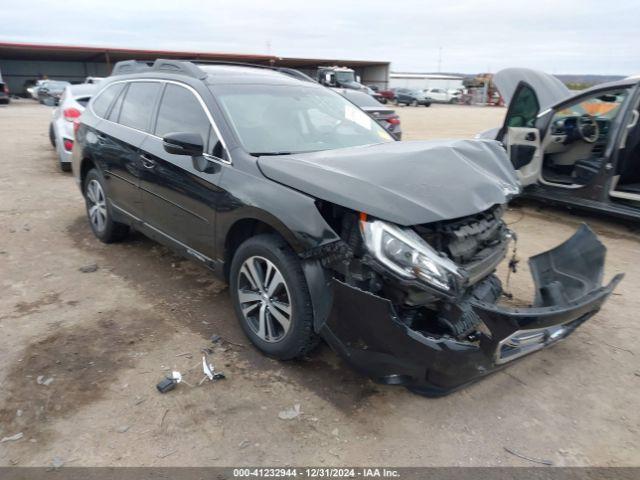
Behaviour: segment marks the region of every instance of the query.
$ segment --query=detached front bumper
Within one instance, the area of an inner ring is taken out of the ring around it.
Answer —
[[[436,336],[411,328],[401,321],[393,305],[389,300],[333,279],[333,305],[327,321],[320,330],[321,334],[334,349],[358,370],[381,383],[403,385],[418,393],[430,396],[444,395],[503,367],[511,361],[551,345],[565,338],[597,312],[622,278],[622,274],[617,275],[606,287],[602,285],[606,249],[587,226],[583,225],[571,238],[556,248],[531,258],[529,262],[536,289],[535,299],[531,308],[509,308],[481,301],[474,297],[472,291],[456,304],[449,307],[464,309],[467,314],[477,315],[481,325],[476,341],[462,341],[446,336]]]

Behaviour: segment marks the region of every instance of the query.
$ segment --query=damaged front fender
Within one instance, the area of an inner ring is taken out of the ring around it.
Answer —
[[[319,330],[326,341],[354,367],[378,382],[403,385],[418,393],[430,396],[444,395],[503,367],[511,361],[551,345],[571,334],[577,327],[596,313],[623,277],[620,273],[606,286],[602,285],[606,249],[589,228],[584,224],[571,238],[556,248],[531,258],[529,263],[535,285],[535,298],[530,308],[511,308],[481,300],[472,288],[460,303],[448,306],[479,318],[477,331],[464,340],[433,333],[422,327],[409,324],[403,320],[390,300],[333,279],[333,303],[327,320]]]

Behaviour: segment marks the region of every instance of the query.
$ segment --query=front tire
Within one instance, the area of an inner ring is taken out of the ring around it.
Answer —
[[[241,244],[234,256],[231,264],[229,288],[236,315],[245,334],[256,347],[268,356],[282,360],[294,359],[306,355],[318,344],[319,338],[313,330],[313,311],[307,284],[298,258],[281,237],[269,233],[253,237]]]
[[[87,214],[92,231],[97,238],[104,243],[112,243],[123,239],[129,233],[129,228],[127,225],[114,221],[111,207],[109,203],[103,177],[96,169],[91,169],[86,176],[83,188],[83,192],[85,199]]]

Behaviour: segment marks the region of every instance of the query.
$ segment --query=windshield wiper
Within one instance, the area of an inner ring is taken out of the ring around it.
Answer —
[[[249,153],[253,156],[271,156],[286,155],[290,155],[294,153],[295,152],[251,152],[253,153]]]
[[[305,150],[305,151],[283,152],[264,152],[250,153],[250,155],[255,156],[272,156],[287,155],[300,154],[311,153],[320,151],[322,150]]]

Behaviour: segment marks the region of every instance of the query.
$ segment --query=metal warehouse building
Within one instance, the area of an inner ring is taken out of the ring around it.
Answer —
[[[87,76],[103,77],[109,75],[115,62],[132,59],[143,60],[154,60],[158,58],[243,62],[294,68],[298,69],[315,78],[315,72],[318,66],[334,65],[350,67],[355,70],[364,84],[388,88],[390,62],[329,59],[292,58],[266,55],[149,50],[97,47],[4,43],[0,43],[0,71],[11,92],[20,95],[25,94],[25,87],[37,79],[45,78],[69,81],[75,83],[82,83]]]
[[[390,88],[408,88],[417,90],[421,90],[430,88],[453,89],[463,88],[463,76],[432,73],[408,73],[392,72],[390,75]]]

